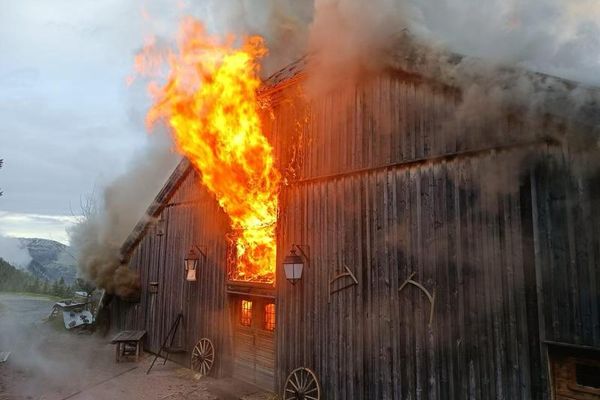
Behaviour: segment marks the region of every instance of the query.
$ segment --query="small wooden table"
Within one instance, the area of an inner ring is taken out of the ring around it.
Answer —
[[[124,356],[135,356],[135,361],[138,362],[140,353],[143,349],[143,338],[146,334],[146,331],[121,331],[111,341],[112,344],[116,344],[116,362],[119,363]]]

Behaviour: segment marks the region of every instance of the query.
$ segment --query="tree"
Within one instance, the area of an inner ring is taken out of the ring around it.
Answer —
[[[0,170],[2,167],[3,163],[3,159],[0,159]],[[0,188],[0,198],[3,194],[3,192]]]

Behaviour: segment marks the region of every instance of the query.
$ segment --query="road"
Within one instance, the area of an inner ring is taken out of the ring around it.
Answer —
[[[203,400],[235,399],[258,400],[273,398],[251,386],[229,379],[213,379],[209,377],[200,377],[190,370],[170,362],[163,366],[161,362],[157,363],[150,375],[144,374],[153,357],[147,355],[138,363],[114,363],[114,347],[110,343],[110,337],[102,337],[95,335],[78,335],[43,322],[50,312],[53,302],[48,299],[0,293],[0,351],[12,351],[8,362],[0,364],[0,400],[111,400],[115,399],[150,400],[168,399]]]

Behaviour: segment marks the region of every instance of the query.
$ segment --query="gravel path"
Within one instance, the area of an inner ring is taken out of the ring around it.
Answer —
[[[247,399],[268,399],[273,397],[251,386],[229,379],[216,380],[208,377],[201,378],[191,371],[169,361],[165,366],[158,362],[149,375],[144,374],[153,358],[148,354],[138,363],[114,363],[114,348],[110,343],[110,337],[100,337],[96,335],[78,335],[43,322],[50,312],[53,302],[47,299],[0,293],[0,351],[12,351],[8,362],[0,364],[0,400],[98,400],[129,399],[167,400],[182,399],[188,400]]]

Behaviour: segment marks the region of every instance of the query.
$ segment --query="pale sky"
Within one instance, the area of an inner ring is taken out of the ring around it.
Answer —
[[[41,237],[67,242],[65,229],[79,212],[80,197],[89,193],[121,173],[134,152],[148,140],[138,114],[143,112],[143,101],[136,107],[124,79],[130,71],[133,54],[142,42],[141,20],[138,7],[120,0],[97,1],[75,0],[0,0],[0,144],[0,156],[5,162],[0,172],[0,187],[5,193],[0,199],[0,234],[12,236]]]

